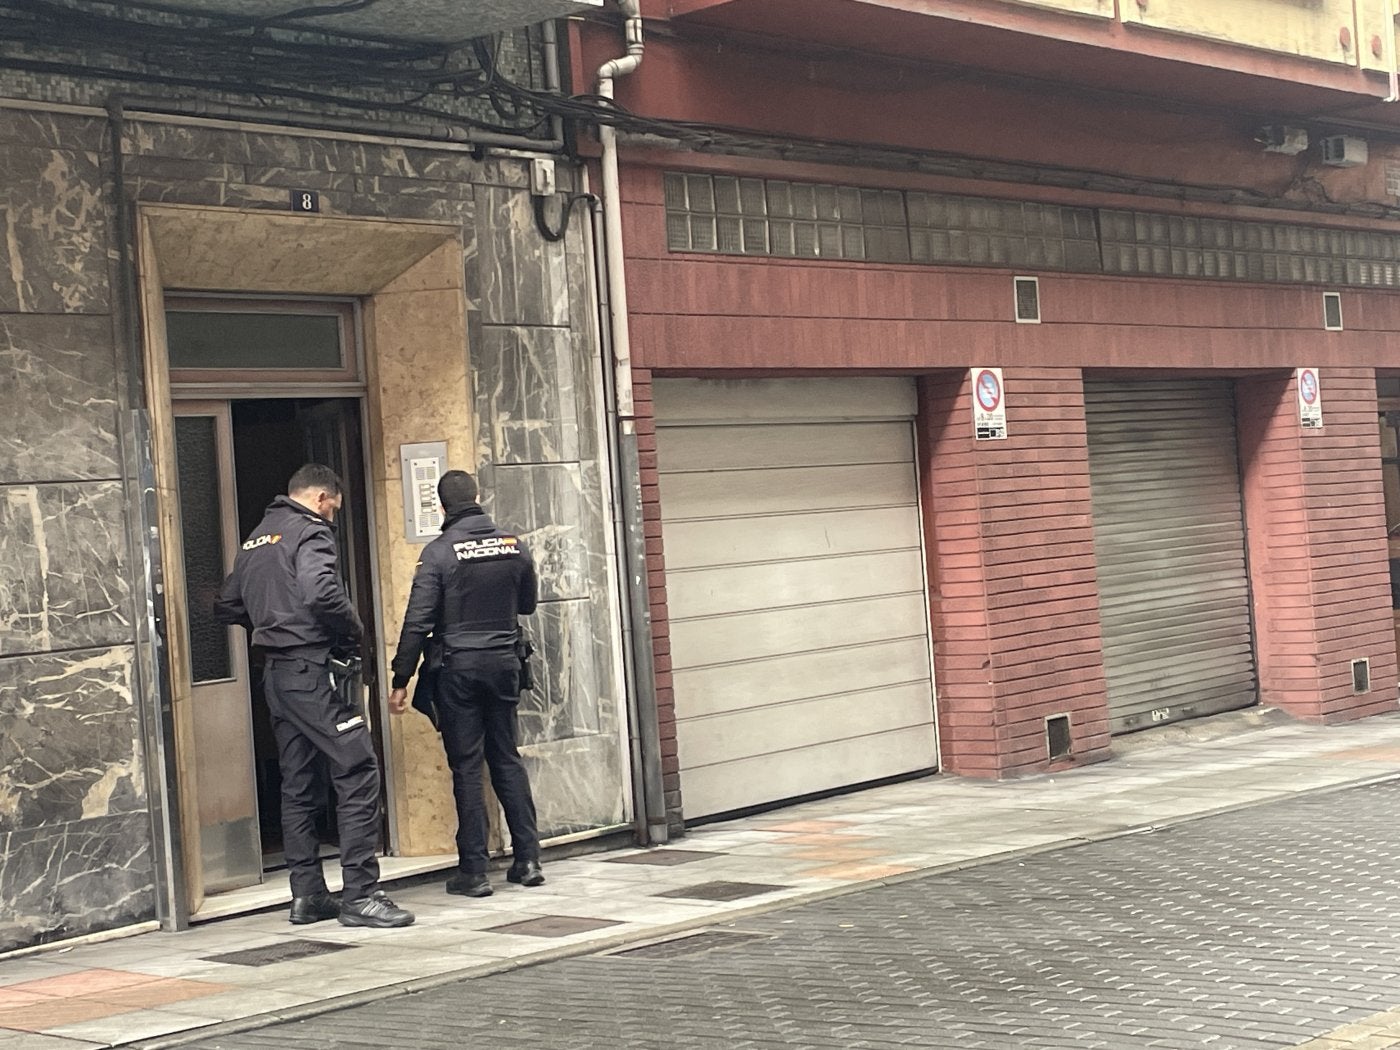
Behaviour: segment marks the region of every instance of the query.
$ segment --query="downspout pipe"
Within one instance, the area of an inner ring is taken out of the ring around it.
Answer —
[[[644,819],[644,844],[663,844],[669,839],[660,748],[640,472],[633,387],[616,130],[606,123],[599,125],[601,180],[600,193],[604,249],[604,280],[610,348],[611,396],[616,442],[616,461],[622,506],[623,542],[622,556],[631,634],[628,656],[631,666],[630,680],[636,691],[635,704],[629,706],[636,716],[637,754],[641,762],[641,797],[636,801]],[[643,60],[644,46],[640,0],[617,0],[624,15],[626,53],[603,64],[597,72],[597,95],[612,101],[617,78],[635,73]]]
[[[1400,61],[1397,57],[1396,34],[1396,16],[1393,10],[1393,0],[1387,0],[1387,7],[1391,9],[1385,28],[1385,37],[1384,50],[1388,73],[1389,93],[1382,101],[1388,103],[1400,102]]]
[[[599,126],[602,177],[601,196],[603,205],[614,360],[618,414],[625,420],[634,419],[630,348],[621,209],[621,199],[616,129],[605,122]],[[641,64],[645,48],[639,0],[617,0],[625,16],[626,54],[605,63],[597,72],[597,94],[608,101],[614,100],[615,79],[634,73]]]

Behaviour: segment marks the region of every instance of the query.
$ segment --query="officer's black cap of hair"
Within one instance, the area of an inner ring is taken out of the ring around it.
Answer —
[[[314,489],[324,491],[334,496],[342,493],[343,485],[337,474],[327,465],[316,463],[308,463],[299,468],[289,479],[287,490],[288,496]]]
[[[460,470],[450,470],[443,474],[438,484],[438,496],[445,510],[450,513],[457,508],[475,503],[479,492],[476,480],[467,472]]]

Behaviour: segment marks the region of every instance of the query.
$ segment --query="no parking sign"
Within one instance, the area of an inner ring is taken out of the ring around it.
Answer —
[[[1300,368],[1295,371],[1299,402],[1300,424],[1303,429],[1321,429],[1323,426],[1320,384],[1317,368]]]
[[[976,440],[1003,439],[1007,438],[1007,427],[1002,372],[1001,368],[974,368],[972,372],[974,400],[974,429]]]

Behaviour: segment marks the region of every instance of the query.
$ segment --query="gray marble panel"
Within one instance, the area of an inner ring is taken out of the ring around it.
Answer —
[[[0,314],[0,389],[3,393],[4,412],[0,414],[0,484],[118,477],[122,473],[117,428],[117,380],[110,318],[105,316]]]
[[[353,217],[372,217],[469,225],[474,221],[474,205],[469,201],[446,199],[440,197],[410,195],[401,197],[379,196],[363,193],[355,194],[323,202],[323,209],[329,213]]]
[[[100,117],[90,117],[23,110],[0,110],[0,143],[8,147],[14,146],[101,152],[106,148],[106,121]]]
[[[119,647],[0,659],[0,830],[7,831],[142,810],[146,807],[144,774],[133,690],[133,647]]]
[[[63,861],[67,830],[62,825],[0,834],[0,952],[62,937],[54,928],[62,926],[64,918],[54,914],[54,899],[58,874]]]
[[[529,193],[487,186],[478,190],[478,230],[481,277],[480,307],[485,324],[567,326],[569,322],[568,276],[563,244],[544,241],[535,227],[532,203]]]
[[[153,919],[156,915],[150,817],[145,812],[83,820],[67,825],[67,837],[54,894],[54,914],[76,928],[73,933],[116,928]]]
[[[526,621],[526,631],[538,650],[534,659],[536,688],[521,695],[519,714],[522,742],[533,744],[599,733],[616,725],[616,696],[600,694],[600,661],[606,660],[606,650],[600,653],[596,645],[594,604],[586,600],[541,603],[535,616]]]
[[[149,818],[144,812],[17,831],[0,836],[0,951],[147,921],[154,917],[155,905]]]
[[[484,480],[483,502],[495,520],[505,528],[520,535],[528,545],[539,573],[541,599],[548,600],[588,597],[588,547],[595,538],[588,530],[587,500],[581,484],[581,470],[577,463],[495,467]]]
[[[96,152],[12,148],[0,150],[0,185],[9,188],[0,208],[0,237],[8,249],[0,253],[0,312],[101,313],[109,308],[108,219],[103,199],[103,178]]]
[[[543,839],[601,827],[618,825],[625,820],[624,795],[630,788],[623,761],[620,741],[616,735],[597,735],[577,738],[523,748],[522,753],[530,778],[536,806],[539,834]]]
[[[106,482],[0,487],[0,655],[47,652],[59,649],[90,648],[130,642],[133,631],[124,518],[126,509],[120,482]]]
[[[484,326],[474,357],[474,396],[484,440],[483,457],[496,464],[553,463],[577,460],[581,451],[575,380],[576,370],[572,334],[568,329]]]

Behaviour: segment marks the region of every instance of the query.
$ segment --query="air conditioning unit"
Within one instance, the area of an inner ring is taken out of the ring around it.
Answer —
[[[1353,167],[1365,164],[1368,159],[1368,150],[1366,141],[1358,137],[1339,135],[1324,137],[1321,141],[1322,163],[1330,166],[1343,167]]]

